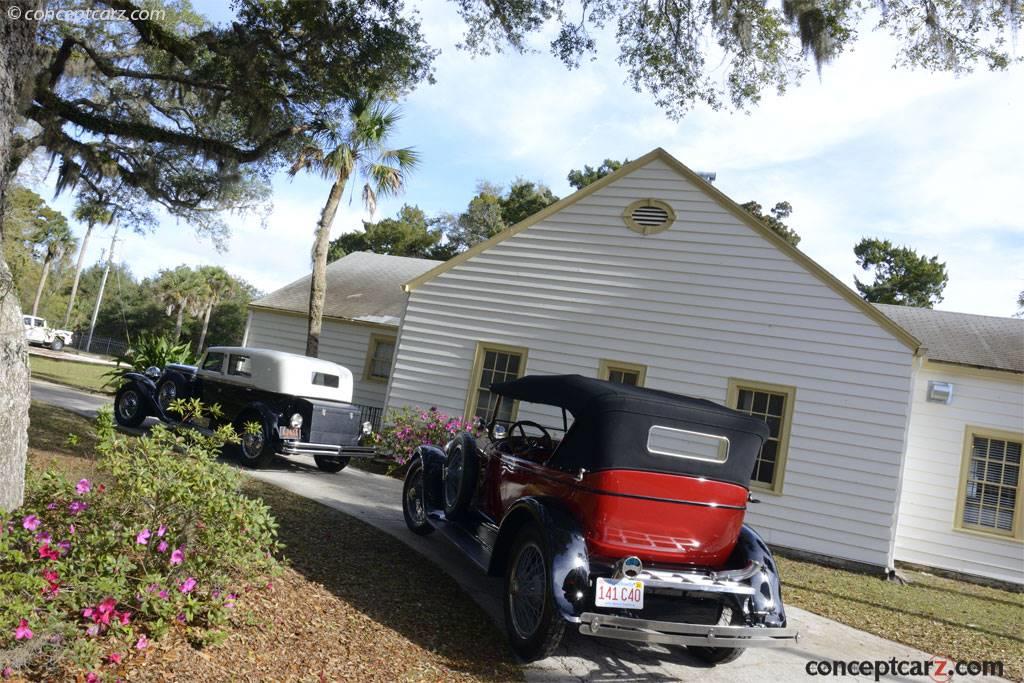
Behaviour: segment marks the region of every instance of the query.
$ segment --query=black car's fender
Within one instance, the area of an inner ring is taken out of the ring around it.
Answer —
[[[748,581],[755,591],[751,597],[754,620],[769,627],[785,627],[787,622],[782,599],[778,569],[770,550],[758,534],[749,526],[743,525],[735,548],[728,562],[729,567],[741,567],[752,561],[758,562],[763,569]]]
[[[144,404],[147,414],[155,416],[165,421],[170,421],[161,409],[156,398],[157,394],[156,383],[144,374],[136,372],[127,372],[122,377],[122,387],[131,385],[136,389]]]
[[[423,469],[424,507],[428,515],[444,514],[443,486],[444,466],[447,459],[445,452],[437,446],[424,444],[415,449],[412,458],[421,460]]]
[[[590,580],[589,559],[582,527],[572,514],[551,498],[526,497],[517,501],[509,510],[502,521],[492,553],[488,573],[492,575],[499,575],[503,573],[508,560],[508,553],[517,535],[524,525],[533,524],[544,534],[550,554],[551,585],[553,598],[560,614],[569,621],[578,622],[580,614],[584,613],[588,597]]]

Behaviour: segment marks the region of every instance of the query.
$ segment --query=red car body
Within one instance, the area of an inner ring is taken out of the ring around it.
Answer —
[[[744,522],[754,461],[769,431],[762,421],[707,401],[575,376],[525,377],[490,387],[504,401],[530,402],[547,408],[529,413],[550,416],[552,407],[561,412],[562,428],[550,428],[526,419],[504,424],[493,418],[480,439],[464,433],[443,448],[425,445],[417,449],[406,478],[402,505],[409,528],[420,535],[439,530],[490,574],[505,574],[507,628],[513,649],[526,660],[549,655],[566,624],[577,624],[586,635],[688,646],[691,652],[714,664],[728,661],[748,647],[776,647],[792,643],[797,633],[787,627],[776,566],[767,545]]]

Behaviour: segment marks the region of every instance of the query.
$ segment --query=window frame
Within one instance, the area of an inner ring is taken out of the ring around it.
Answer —
[[[638,382],[635,386],[643,388],[646,382],[647,366],[642,364],[619,361],[608,359],[600,359],[598,369],[598,379],[610,381],[610,376],[612,371],[632,372],[638,374]]]
[[[365,381],[385,384],[389,382],[393,368],[395,351],[397,351],[397,336],[383,333],[370,333],[369,338],[364,366],[363,378]],[[393,349],[392,356],[389,362],[389,369],[387,378],[371,374],[375,353],[380,343],[389,343],[393,345]]]
[[[769,485],[751,478],[750,485],[752,489],[775,495],[783,495],[785,476],[789,450],[794,408],[798,389],[794,386],[777,384],[739,378],[729,378],[726,404],[729,408],[737,410],[739,394],[741,390],[747,390],[781,394],[785,396],[785,403],[782,413],[782,428],[779,435],[773,483]]]
[[[500,353],[513,353],[521,355],[521,360],[517,378],[523,377],[526,373],[528,358],[528,348],[517,346],[491,342],[477,341],[474,358],[469,378],[463,416],[465,420],[472,420],[477,406],[477,395],[480,388],[480,382],[482,378],[483,364],[488,350]],[[519,401],[514,401],[511,412],[511,422],[515,422],[518,417]]]
[[[197,372],[203,372],[215,374],[223,376],[225,373],[225,367],[228,355],[228,353],[221,351],[214,352],[209,351],[205,352],[200,361]],[[210,355],[219,356],[221,357],[219,368],[215,370],[206,367],[206,363]]]
[[[954,531],[966,533],[1004,541],[1024,542],[1024,454],[1019,468],[1012,524],[1009,531],[977,525],[964,525],[963,516],[966,499],[966,491],[974,438],[978,437],[1006,441],[1012,441],[1024,444],[1024,433],[1015,432],[1008,430],[972,425],[965,425],[960,471],[958,479],[957,499],[953,524]]]
[[[243,353],[232,353],[228,355],[226,364],[222,363],[222,374],[231,377],[246,379],[252,379],[251,369],[247,373],[239,370],[234,366],[236,359],[248,362],[250,369],[252,362],[252,355]]]

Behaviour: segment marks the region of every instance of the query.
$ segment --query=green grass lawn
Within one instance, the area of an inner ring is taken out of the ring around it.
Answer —
[[[824,567],[816,564],[778,557],[785,602],[883,637],[903,643],[930,653],[944,655],[955,660],[1000,660],[1004,662],[1004,676],[1012,680],[1024,680],[1024,595],[914,571],[901,570],[900,574],[910,582],[906,585],[859,573]]]
[[[88,363],[71,360],[59,360],[48,357],[32,354],[30,358],[30,368],[33,377],[43,380],[101,393],[113,393],[110,387],[103,386],[107,380],[104,375],[112,370],[113,366],[102,364]]]

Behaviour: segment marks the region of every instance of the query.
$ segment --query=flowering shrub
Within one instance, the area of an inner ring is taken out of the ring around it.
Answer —
[[[460,417],[453,417],[439,411],[435,408],[424,409],[407,407],[400,409],[389,411],[384,420],[384,426],[379,432],[374,434],[374,442],[379,452],[390,457],[397,465],[403,465],[408,461],[416,447],[425,444],[443,446],[460,432],[474,430],[474,425]]]
[[[90,681],[114,672],[128,653],[144,650],[170,627],[196,628],[208,634],[224,624],[240,589],[275,569],[276,525],[264,503],[239,494],[241,475],[233,468],[215,461],[223,444],[238,439],[227,425],[209,437],[189,428],[154,427],[148,436],[134,439],[114,432],[109,411],[98,420],[100,469],[106,485],[85,479],[73,483],[52,472],[29,478],[23,507],[0,518],[0,667],[68,667],[86,672]],[[194,401],[180,401],[174,408],[186,416],[201,417],[204,409]]]

